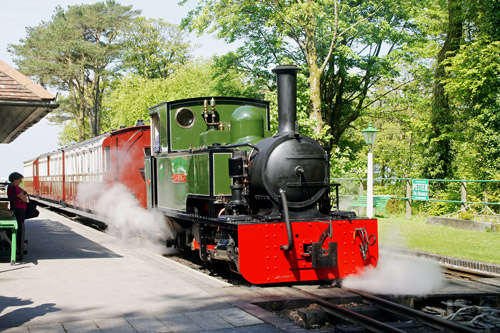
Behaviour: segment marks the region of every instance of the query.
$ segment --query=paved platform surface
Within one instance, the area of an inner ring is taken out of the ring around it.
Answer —
[[[197,331],[214,332],[300,332],[304,330],[290,322],[247,302],[231,292],[228,284],[187,268],[144,248],[139,248],[119,239],[73,222],[45,209],[41,209],[39,218],[26,221],[26,237],[29,241],[28,252],[22,263],[11,266],[6,259],[0,261],[0,331],[9,332],[191,332]]]

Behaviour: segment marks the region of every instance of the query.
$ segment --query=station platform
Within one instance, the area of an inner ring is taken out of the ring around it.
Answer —
[[[11,266],[9,258],[0,261],[0,331],[5,332],[195,332],[301,332],[306,331],[288,321],[247,302],[228,290],[232,287],[224,282],[197,272],[149,250],[131,245],[125,241],[74,222],[40,207],[40,217],[26,221],[26,238],[29,242],[23,261]]]

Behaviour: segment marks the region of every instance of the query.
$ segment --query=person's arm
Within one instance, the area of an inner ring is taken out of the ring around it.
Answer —
[[[17,194],[17,197],[21,199],[24,203],[28,202],[28,198],[26,192],[21,189],[21,192]]]

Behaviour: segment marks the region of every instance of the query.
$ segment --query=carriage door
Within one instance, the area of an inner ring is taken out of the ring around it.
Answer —
[[[146,186],[147,198],[147,207],[152,208],[157,207],[157,189],[156,184],[157,186],[156,177],[156,158],[153,156],[146,156],[144,163],[145,168],[144,170]]]

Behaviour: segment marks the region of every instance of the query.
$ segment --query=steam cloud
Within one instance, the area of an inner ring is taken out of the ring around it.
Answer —
[[[441,286],[443,282],[443,276],[439,264],[433,261],[423,259],[414,257],[408,257],[386,254],[381,254],[377,268],[370,267],[360,276],[352,276],[347,278],[343,281],[342,286],[353,289],[363,290],[369,292],[377,294],[400,295],[411,295],[420,296],[425,295]]]
[[[365,270],[361,275],[348,277],[341,283],[344,287],[361,290],[377,294],[398,295],[409,295],[422,296],[442,286],[444,278],[441,268],[438,262],[423,258],[404,256],[397,253],[397,250],[385,249],[380,255],[378,264],[376,268],[371,267]],[[395,236],[399,247],[402,248],[403,242],[400,237]],[[397,234],[396,230],[393,234]]]
[[[108,227],[106,232],[114,236],[125,240],[135,246],[147,247],[156,252],[166,252],[165,241],[173,238],[173,232],[168,224],[164,215],[158,212],[152,211],[148,211],[141,207],[138,201],[123,184],[116,183],[110,187],[105,184],[94,182],[96,183],[79,183],[77,200],[82,206],[91,208],[93,212],[106,218]]]

